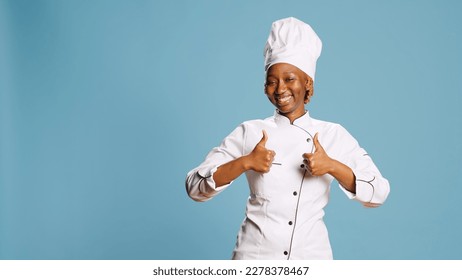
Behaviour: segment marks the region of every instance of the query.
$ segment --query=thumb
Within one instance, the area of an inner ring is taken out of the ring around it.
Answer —
[[[268,136],[265,130],[262,130],[263,137],[261,139],[257,145],[262,145],[264,148],[268,139]]]
[[[323,150],[323,148],[320,143],[318,137],[318,133],[316,133],[313,139],[315,150],[315,151],[322,150]]]

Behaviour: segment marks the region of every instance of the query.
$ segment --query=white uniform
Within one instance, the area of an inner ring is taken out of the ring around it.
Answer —
[[[207,156],[204,162],[188,173],[186,180],[186,188],[190,197],[197,201],[207,201],[225,189],[230,185],[216,187],[213,178],[213,174],[219,166],[251,152],[262,137],[262,129],[266,130],[268,137],[266,147],[276,153],[271,170],[267,173],[245,172],[250,188],[250,194],[247,204],[246,215],[238,235],[232,259],[332,259],[332,252],[326,227],[323,221],[324,208],[328,202],[330,187],[333,177],[327,174],[319,177],[312,176],[303,165],[303,154],[313,152],[313,136],[318,133],[319,141],[328,155],[350,167],[356,176],[356,195],[340,187],[348,197],[359,201],[369,207],[376,207],[384,202],[389,192],[389,183],[381,174],[365,150],[360,147],[355,139],[340,125],[311,118],[308,113],[297,119],[291,124],[288,118],[277,113],[264,120],[255,120],[244,122],[225,138],[219,147],[214,148]]]

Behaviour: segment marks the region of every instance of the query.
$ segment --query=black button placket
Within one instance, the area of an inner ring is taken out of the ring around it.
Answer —
[[[305,168],[301,182],[298,191],[293,191],[292,195],[293,193],[294,198],[296,198],[296,206],[293,220],[289,221],[288,220],[288,225],[291,226],[292,226],[292,232],[289,247],[289,251],[287,252],[288,251],[284,251],[284,255],[286,255],[288,260],[290,259],[290,254],[292,249],[292,245],[294,236],[297,219],[298,212],[301,194],[303,184],[306,173],[307,172]]]
[[[297,198],[295,212],[293,221],[288,221],[289,226],[292,226],[292,231],[291,238],[289,246],[289,251],[284,251],[283,254],[287,257],[288,261],[290,259],[290,255],[292,248],[292,246],[297,218],[302,188],[307,171],[304,164],[300,164],[300,168],[304,169],[303,175],[301,181],[298,191],[293,191],[293,196]],[[311,138],[313,138],[311,134],[308,131],[303,128],[296,125],[293,125],[298,128],[299,128],[304,131],[308,134],[308,138],[306,140],[308,143],[312,141]],[[313,147],[311,152],[313,152],[314,145]]]
[[[294,232],[294,228],[293,226],[292,231],[291,238],[289,246],[289,251],[291,250],[292,242]],[[292,196],[293,194],[294,198],[298,200],[299,198],[297,197],[298,195],[298,191],[293,191]],[[289,259],[289,253],[288,251],[284,251],[283,254],[288,257],[286,258]],[[294,224],[293,221],[288,221],[288,225],[291,226]],[[297,212],[297,209],[295,209],[295,212]],[[298,206],[298,201],[297,202],[297,208]]]

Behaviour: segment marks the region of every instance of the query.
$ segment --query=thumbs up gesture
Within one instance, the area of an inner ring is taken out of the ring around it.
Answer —
[[[318,133],[316,133],[313,140],[314,145],[315,149],[314,153],[307,153],[303,154],[303,161],[306,167],[311,173],[314,176],[321,176],[332,171],[334,164],[333,160],[328,156],[324,149],[319,142],[318,137]]]
[[[256,145],[250,154],[246,155],[248,168],[246,169],[251,169],[257,172],[265,173],[269,172],[273,161],[274,160],[275,152],[266,148],[265,146],[268,139],[268,135],[264,129],[262,132],[263,135],[260,141]]]

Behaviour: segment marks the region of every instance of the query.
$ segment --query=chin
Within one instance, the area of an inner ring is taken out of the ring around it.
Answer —
[[[285,108],[287,109],[284,110],[283,108],[279,108],[277,107],[278,112],[282,114],[289,114],[294,112],[295,110]]]

